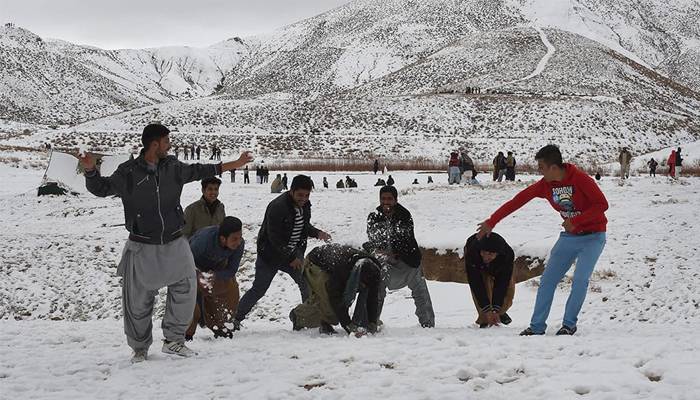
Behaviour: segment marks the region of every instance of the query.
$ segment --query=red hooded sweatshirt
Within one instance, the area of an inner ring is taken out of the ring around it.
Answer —
[[[503,219],[536,197],[547,199],[553,208],[559,212],[563,219],[570,219],[574,227],[573,234],[599,232],[605,232],[607,221],[604,213],[608,208],[607,200],[594,180],[572,164],[564,164],[566,171],[565,178],[561,181],[548,182],[543,179],[526,188],[498,209],[487,221],[492,228]]]

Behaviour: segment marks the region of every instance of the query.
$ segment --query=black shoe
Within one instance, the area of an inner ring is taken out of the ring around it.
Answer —
[[[506,313],[504,313],[500,315],[500,322],[505,325],[509,325],[512,321],[511,317]]]
[[[421,327],[424,328],[434,328],[435,326],[434,322],[428,322],[426,323],[421,323]]]
[[[189,335],[185,335],[185,341],[188,342],[193,340],[193,336]]]
[[[232,330],[233,332],[238,331],[240,331],[241,327],[241,321],[234,319],[232,323]]]
[[[518,334],[521,336],[527,336],[544,335],[544,332],[539,333],[534,331],[529,327]]]
[[[577,330],[577,328],[575,327],[571,328],[566,326],[562,326],[557,332],[556,335],[570,335],[568,336],[574,335]]]
[[[303,327],[299,325],[296,315],[294,312],[294,310],[292,310],[291,312],[290,310],[289,318],[293,325],[293,331],[300,331]]]
[[[337,332],[333,327],[333,326],[325,322],[321,322],[321,324],[319,328],[319,332],[322,334],[329,335],[337,334]]]
[[[490,326],[486,323],[481,323],[483,324],[479,324],[479,328],[482,329],[488,328]]]
[[[225,338],[232,339],[233,337],[233,333],[231,330],[227,329],[216,329],[218,330],[214,330],[214,338]]]

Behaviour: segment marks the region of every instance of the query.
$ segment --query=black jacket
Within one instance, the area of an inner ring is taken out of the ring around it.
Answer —
[[[311,210],[311,203],[307,202],[302,209],[303,213],[304,226],[295,250],[288,247],[294,226],[295,214],[295,205],[290,192],[284,192],[268,204],[262,224],[257,239],[257,246],[258,256],[262,257],[267,263],[277,265],[287,265],[295,259],[298,252],[305,253],[308,237],[318,238],[319,230],[310,224]]]
[[[367,285],[368,294],[367,303],[368,322],[377,324],[378,312],[380,272],[380,263],[368,253],[351,247],[337,244],[330,244],[314,248],[308,255],[308,259],[329,275],[326,287],[330,303],[340,323],[346,330],[351,321],[345,301],[344,296],[349,279],[356,262],[362,259],[369,259],[377,266],[376,279]]]
[[[489,235],[499,240],[500,246],[497,257],[490,264],[485,264],[480,255],[481,246],[476,234],[468,238],[465,248],[465,266],[468,277],[469,285],[472,292],[478,303],[479,308],[483,311],[499,311],[503,305],[505,296],[513,273],[514,253],[512,249],[504,239],[499,235],[493,232]],[[489,301],[487,293],[482,276],[482,272],[494,276],[494,284],[491,301]]]
[[[399,259],[414,268],[419,268],[422,256],[415,237],[413,220],[409,211],[401,205],[397,203],[392,214],[388,217],[382,210],[381,206],[368,215],[367,228],[368,241],[363,245],[364,249],[370,252],[388,250],[388,238],[390,238],[390,244],[394,253],[397,254]],[[386,221],[390,220],[390,227],[388,232],[386,229]]]
[[[184,215],[180,202],[180,197],[184,184],[216,175],[221,173],[221,164],[188,164],[180,162],[172,155],[160,160],[154,172],[149,170],[142,152],[139,157],[122,163],[110,177],[104,177],[96,170],[86,174],[86,187],[94,195],[104,197],[113,195],[121,198],[124,207],[125,225],[130,234],[129,238],[134,241],[150,244],[165,244],[181,236],[184,225]]]

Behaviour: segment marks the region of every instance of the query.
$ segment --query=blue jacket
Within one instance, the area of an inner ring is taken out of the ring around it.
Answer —
[[[190,246],[195,262],[197,269],[203,272],[214,272],[217,279],[233,279],[238,270],[244,251],[245,243],[243,240],[239,247],[234,250],[222,247],[219,242],[218,232],[219,226],[210,226],[198,230],[189,240]]]

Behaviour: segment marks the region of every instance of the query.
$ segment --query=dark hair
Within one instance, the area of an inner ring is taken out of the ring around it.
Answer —
[[[396,188],[392,186],[390,186],[386,185],[388,186],[384,186],[380,189],[379,196],[380,194],[380,198],[383,193],[391,193],[395,200],[396,199],[398,198],[398,193]]]
[[[555,145],[547,145],[542,148],[536,153],[535,158],[537,160],[542,160],[545,164],[550,165],[555,165],[561,167],[563,166],[562,156],[559,148]]]
[[[293,178],[290,188],[291,191],[294,191],[300,189],[311,191],[313,187],[313,184],[310,177],[305,175],[298,175]]]
[[[164,137],[169,135],[170,132],[168,128],[160,124],[149,124],[144,128],[141,139],[144,149],[148,149],[148,148],[152,142],[159,140]]]
[[[495,253],[500,253],[502,250],[501,241],[494,235],[490,235],[484,237],[479,240],[479,244],[480,250]]]
[[[219,226],[218,235],[227,238],[233,233],[242,231],[242,223],[240,219],[230,216],[226,216],[222,222]]]
[[[221,185],[222,181],[219,179],[215,177],[209,177],[201,180],[202,189],[206,189],[207,186],[211,184],[216,185],[217,187]]]

